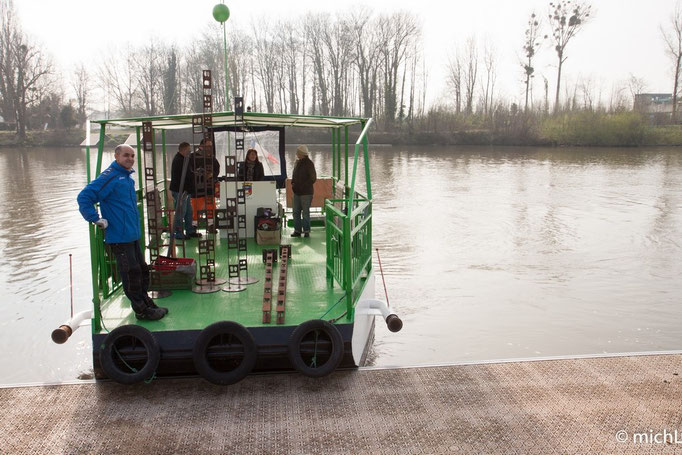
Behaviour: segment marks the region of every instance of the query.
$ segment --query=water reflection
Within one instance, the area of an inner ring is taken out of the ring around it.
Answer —
[[[682,269],[682,158],[677,149],[578,149],[442,147],[373,147],[371,151],[374,201],[374,247],[379,248],[390,300],[406,323],[400,334],[392,334],[379,324],[370,362],[378,366],[412,365],[522,357],[678,349],[681,337],[679,300]],[[0,268],[0,282],[9,300],[0,309],[0,331],[5,346],[0,383],[71,380],[90,369],[89,330],[82,330],[65,346],[52,345],[48,333],[69,315],[68,253],[73,254],[75,311],[89,308],[90,286],[87,229],[78,212],[75,197],[85,183],[85,159],[83,150],[46,148],[21,150],[0,149],[0,171],[5,197],[0,203],[0,247],[4,253]],[[329,149],[310,148],[319,174],[332,173]],[[384,295],[380,278],[377,282],[378,294]],[[103,167],[111,161],[110,155],[104,158]]]

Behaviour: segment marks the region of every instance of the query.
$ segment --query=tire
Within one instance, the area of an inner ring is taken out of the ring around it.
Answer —
[[[101,366],[107,376],[117,382],[128,385],[152,378],[160,361],[160,349],[158,343],[151,332],[143,327],[136,325],[125,325],[117,328],[108,334],[101,346],[99,356]]]
[[[293,332],[288,343],[288,351],[289,359],[293,367],[305,376],[319,378],[327,375],[333,372],[341,362],[344,351],[342,336],[335,326],[324,320],[314,319],[300,324]]]
[[[255,365],[257,357],[257,348],[252,335],[245,327],[238,323],[231,321],[221,321],[210,325],[203,330],[196,339],[193,350],[193,359],[196,371],[206,380],[216,385],[229,385],[238,382],[250,373]]]

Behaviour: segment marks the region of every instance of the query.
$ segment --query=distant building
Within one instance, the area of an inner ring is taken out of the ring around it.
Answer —
[[[641,113],[646,114],[653,125],[670,123],[671,121],[673,107],[672,94],[668,93],[642,93],[635,95],[634,106],[634,110]]]

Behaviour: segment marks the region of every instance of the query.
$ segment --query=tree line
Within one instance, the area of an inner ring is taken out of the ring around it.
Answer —
[[[242,94],[254,111],[337,116],[359,115],[384,117],[389,128],[393,119],[423,112],[424,102],[415,98],[417,80],[422,80],[421,54],[418,50],[420,33],[415,16],[405,13],[372,15],[361,9],[347,16],[335,18],[328,14],[309,14],[295,21],[274,23],[263,22],[249,34],[230,28],[227,48],[229,95]],[[153,41],[143,46],[131,47],[120,52],[109,52],[94,73],[77,79],[77,85],[85,92],[91,81],[103,92],[108,106],[120,115],[155,115],[161,113],[201,112],[203,104],[201,80],[201,70],[209,67],[213,72],[214,110],[229,110],[230,100],[225,99],[225,79],[223,60],[223,36],[218,24],[210,24],[199,38],[184,48]]]
[[[426,106],[428,66],[425,60],[418,16],[407,12],[378,13],[365,7],[338,15],[318,13],[276,22],[266,20],[245,32],[229,25],[227,42],[229,98],[241,94],[253,111],[318,115],[375,117],[380,130],[389,131],[408,125],[408,129],[431,130],[444,118],[451,119],[450,127],[491,127],[516,114],[553,115],[570,110],[623,110],[646,82],[632,75],[622,87],[614,90],[606,107],[588,80],[562,85],[562,74],[572,39],[594,18],[589,3],[561,0],[549,3],[546,17],[531,11],[520,44],[519,73],[523,75],[521,101],[503,99],[496,90],[499,75],[495,48],[470,37],[456,49],[446,64],[447,89],[438,103]],[[202,69],[213,69],[214,111],[229,110],[231,101],[225,97],[226,79],[223,68],[223,34],[219,24],[210,21],[197,39],[183,47],[153,39],[146,44],[106,50],[91,65],[80,64],[69,77],[68,87],[60,78],[49,54],[24,33],[10,0],[0,0],[0,113],[23,139],[28,128],[56,127],[69,128],[83,122],[99,106],[109,118],[201,112],[203,106]],[[660,25],[666,48],[675,64],[673,97],[677,97],[682,59],[682,15],[678,6],[669,24]],[[545,47],[556,53],[556,80],[552,81],[555,91],[550,99],[549,81],[543,77],[544,96],[533,96],[536,56]]]

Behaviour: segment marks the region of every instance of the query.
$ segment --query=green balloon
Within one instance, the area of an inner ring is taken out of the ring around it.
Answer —
[[[224,4],[218,4],[214,6],[212,13],[215,20],[219,22],[223,23],[229,19],[230,13],[229,8]]]

